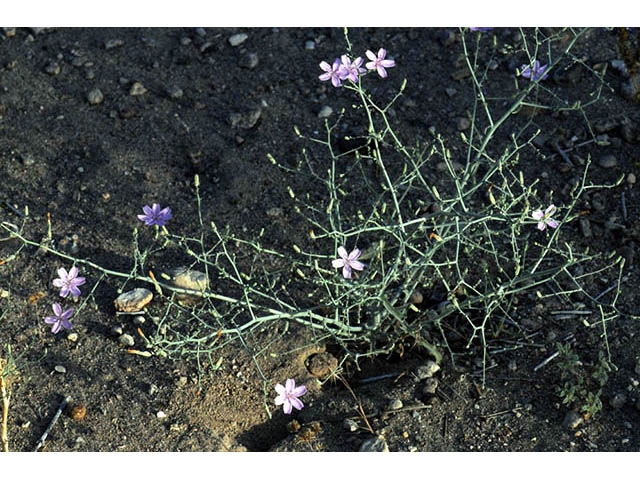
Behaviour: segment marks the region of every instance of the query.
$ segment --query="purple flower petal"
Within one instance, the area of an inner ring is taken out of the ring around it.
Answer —
[[[303,402],[297,398],[296,397],[292,397],[290,400],[290,404],[298,410],[301,410],[304,406]]]
[[[59,303],[54,303],[52,307],[55,315],[57,316],[55,317],[60,317],[62,313],[62,309]]]
[[[342,271],[344,279],[350,279],[351,277],[351,267],[347,264],[345,264]]]

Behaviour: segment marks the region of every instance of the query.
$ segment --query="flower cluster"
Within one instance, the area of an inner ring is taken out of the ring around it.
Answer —
[[[322,81],[326,81],[330,80],[335,88],[341,86],[342,82],[347,79],[353,82],[357,82],[360,75],[364,74],[369,70],[376,70],[379,76],[383,78],[387,78],[387,73],[386,68],[390,68],[395,66],[395,60],[390,60],[385,58],[387,53],[384,48],[380,48],[377,55],[368,49],[365,54],[370,61],[365,64],[366,69],[362,67],[363,61],[363,57],[358,57],[354,60],[350,59],[346,54],[334,60],[333,65],[323,61],[320,64],[320,68],[325,72],[318,77]]]
[[[70,293],[75,299],[82,294],[78,287],[86,283],[86,278],[78,276],[79,271],[77,267],[72,266],[68,273],[65,268],[58,268],[58,278],[54,279],[52,283],[55,287],[60,289],[60,296],[66,298]],[[57,334],[63,327],[70,330],[73,326],[69,320],[75,310],[71,307],[63,312],[60,303],[54,303],[52,307],[54,312],[54,316],[49,316],[45,317],[45,323],[53,325],[51,332]]]
[[[549,64],[546,64],[541,66],[539,61],[537,59],[532,66],[525,64],[521,65],[520,69],[520,73],[523,77],[528,78],[532,81],[538,80],[539,78],[546,79],[548,75],[545,72]]]

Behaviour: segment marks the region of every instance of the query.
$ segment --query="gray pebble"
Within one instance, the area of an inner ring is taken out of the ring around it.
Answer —
[[[572,429],[576,429],[585,419],[575,411],[568,411],[563,422],[564,427]]]
[[[491,59],[488,64],[488,69],[493,71],[497,69],[499,66],[498,62],[494,59]]]
[[[67,335],[67,339],[72,342],[77,342],[78,338],[78,334],[74,332]]]
[[[89,80],[91,80],[95,78],[95,71],[91,69],[88,69],[85,73],[85,78]]]
[[[438,381],[435,377],[431,377],[424,380],[424,385],[422,391],[423,395],[433,395],[436,393],[438,386]]]
[[[88,93],[87,98],[88,102],[93,105],[97,105],[103,102],[104,98],[104,96],[100,89],[96,88],[95,88]]]
[[[388,409],[389,410],[398,410],[402,408],[403,406],[403,402],[399,399],[392,399],[389,404]]]
[[[147,92],[147,89],[139,82],[135,82],[131,87],[130,91],[130,95],[135,96],[143,95],[143,94]]]
[[[172,86],[168,88],[167,93],[172,99],[179,99],[183,97],[184,93],[182,89],[180,87],[176,86]]]
[[[54,370],[55,372],[63,374],[67,371],[65,367],[61,365],[56,365],[54,368]]]
[[[389,452],[388,446],[386,442],[382,436],[377,436],[368,439],[363,442],[360,447],[359,452]]]
[[[592,236],[592,232],[590,224],[590,221],[586,218],[580,218],[579,223],[582,234],[585,238],[591,238]]]
[[[626,394],[622,393],[618,393],[610,400],[610,404],[612,408],[617,409],[619,409],[623,407],[627,400]]]
[[[241,56],[240,60],[239,60],[238,64],[241,68],[245,68],[251,70],[257,67],[259,60],[257,53],[247,52]]]
[[[233,128],[239,127],[245,129],[250,129],[254,127],[258,121],[261,115],[261,109],[257,108],[246,113],[238,113],[238,112],[230,114],[230,123]]]
[[[466,130],[470,127],[470,123],[469,119],[462,117],[461,117],[457,119],[456,120],[457,129],[460,131]]]
[[[58,75],[60,73],[61,69],[60,65],[56,62],[49,62],[45,67],[44,71],[48,74],[52,76]]]
[[[515,372],[517,369],[517,363],[515,359],[513,359],[508,362],[508,369],[513,372]]]
[[[358,426],[357,422],[352,419],[348,418],[344,420],[343,425],[345,429],[351,432],[355,432],[358,428]]]
[[[446,88],[445,92],[449,97],[453,97],[457,92],[457,90],[453,88]]]
[[[21,155],[21,157],[22,161],[25,166],[31,166],[35,164],[36,162],[35,158],[32,154],[28,153],[26,153]]]
[[[333,111],[331,107],[327,105],[326,105],[322,107],[318,113],[318,118],[325,118],[329,117],[332,113]]]
[[[248,39],[248,35],[245,33],[239,33],[231,36],[228,40],[229,44],[233,47],[237,47],[243,43]]]
[[[140,326],[144,324],[145,322],[145,317],[141,315],[138,315],[133,318],[133,323],[138,326]]]
[[[609,154],[600,158],[598,162],[599,166],[603,168],[612,168],[617,166],[618,162],[615,156],[611,154]]]
[[[118,336],[123,334],[123,330],[121,326],[117,325],[114,325],[111,329],[111,333],[114,335],[118,335]]]
[[[149,384],[147,390],[148,395],[153,396],[158,392],[158,387],[154,384]]]
[[[105,49],[108,50],[118,47],[119,47],[124,45],[124,41],[120,39],[110,39],[105,42]]]
[[[425,364],[421,365],[416,368],[415,374],[418,380],[421,381],[431,377],[440,370],[440,366],[436,362],[429,360]]]
[[[196,27],[195,30],[196,34],[201,37],[205,37],[206,35],[206,31],[204,28],[200,27]]]
[[[307,40],[305,43],[305,49],[308,50],[314,50],[315,48],[315,42],[311,40]]]
[[[133,347],[135,343],[134,339],[131,335],[127,334],[121,334],[118,339],[120,344],[127,347]]]

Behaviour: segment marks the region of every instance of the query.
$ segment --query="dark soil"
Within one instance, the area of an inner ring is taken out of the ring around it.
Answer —
[[[268,153],[284,164],[299,157],[303,146],[321,156],[322,150],[300,140],[292,130],[296,125],[304,135],[323,136],[324,122],[317,114],[327,104],[335,114],[354,101],[348,92],[319,81],[321,60],[331,61],[346,50],[342,29],[309,28],[203,29],[7,29],[0,42],[0,188],[0,219],[20,226],[22,219],[14,210],[30,209],[24,236],[38,242],[47,236],[49,212],[55,247],[115,271],[129,272],[133,264],[132,231],[138,226],[141,244],[152,243],[154,231],[137,220],[143,206],[156,202],[173,210],[170,232],[197,237],[200,230],[193,176],[199,174],[205,227],[213,221],[250,240],[260,234],[263,247],[290,253],[292,244],[308,245],[308,224],[294,211],[287,188],[322,196],[322,187],[285,174],[267,160]],[[224,358],[218,371],[205,364],[201,377],[195,360],[136,356],[121,345],[111,328],[120,324],[142,351],[144,344],[130,316],[116,316],[113,303],[123,282],[117,277],[104,277],[73,324],[74,342],[65,330],[53,336],[44,320],[60,297],[51,283],[59,267],[70,268],[70,261],[29,246],[0,267],[0,287],[11,295],[1,298],[0,344],[23,356],[19,376],[12,380],[8,428],[9,446],[12,451],[32,451],[65,396],[74,398],[46,440],[45,451],[353,451],[371,436],[348,389],[339,380],[320,383],[309,372],[307,359],[315,353],[317,362],[342,361],[343,353],[330,344],[311,345],[302,328],[291,328],[286,337],[266,330],[250,340],[270,345],[261,355],[252,355],[236,341],[218,352]],[[373,431],[384,438],[390,451],[636,451],[640,450],[639,321],[624,316],[606,324],[613,368],[601,395],[603,410],[573,429],[563,424],[569,408],[556,392],[562,378],[557,359],[534,372],[534,367],[556,351],[556,342],[569,333],[576,334],[575,350],[588,372],[605,346],[602,328],[585,328],[583,321],[595,323],[600,315],[559,320],[548,312],[559,307],[524,295],[520,310],[528,313],[525,327],[536,345],[490,356],[483,390],[481,349],[475,342],[456,366],[444,354],[435,395],[427,395],[413,372],[430,357],[413,348],[360,363],[360,371],[347,360],[342,375],[360,401]],[[610,64],[619,57],[616,31],[595,28],[573,51],[591,68],[608,67],[599,101],[580,112],[540,112],[534,120],[549,141],[524,155],[521,167],[527,179],[541,178],[540,188],[560,193],[581,172],[580,159],[593,158],[590,181],[611,184],[624,175],[621,186],[592,195],[585,204],[592,232],[587,238],[576,222],[567,226],[567,239],[598,252],[616,251],[627,259],[618,305],[627,313],[640,313],[637,250],[640,202],[634,180],[640,160],[640,105],[620,93],[625,77]],[[470,79],[454,80],[462,48],[456,29],[376,29],[350,29],[354,52],[386,48],[397,64],[386,80],[375,80],[374,94],[390,99],[406,77],[405,95],[394,105],[392,122],[407,144],[432,141],[431,126],[447,138],[453,151],[463,150],[457,119],[466,117],[473,100]],[[502,28],[491,33],[506,50],[497,57],[490,94],[507,99],[513,94],[515,68],[524,62],[518,30]],[[588,99],[597,83],[587,69],[553,76],[544,84],[564,99]],[[273,385],[288,378],[308,387],[303,410],[288,416],[273,404]],[[577,136],[576,145],[597,134],[609,135],[605,146],[592,142],[571,151],[572,169],[557,153],[552,142]],[[186,259],[170,250],[149,261],[155,271],[182,265]],[[83,266],[83,300],[100,279],[100,272]],[[22,245],[16,239],[0,243],[0,258],[5,260]],[[594,290],[605,290],[617,277],[608,271]],[[249,36],[240,46],[230,46],[229,36],[243,32]],[[97,87],[105,98],[95,106],[88,101],[88,94]],[[72,418],[71,406],[86,406],[86,416],[80,420]],[[156,314],[164,309],[163,299],[155,299],[148,309]],[[608,154],[617,159],[609,169],[597,164]],[[147,91],[140,95],[129,94],[136,81]],[[400,410],[388,411],[392,399],[404,403]],[[347,417],[356,420],[355,432],[344,426]],[[296,434],[288,423],[295,418],[302,427]],[[607,228],[608,220],[624,225],[622,230]],[[368,384],[362,379],[393,374]]]

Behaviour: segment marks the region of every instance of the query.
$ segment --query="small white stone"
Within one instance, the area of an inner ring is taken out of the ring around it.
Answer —
[[[163,419],[167,417],[167,414],[163,411],[158,411],[156,415],[158,419]]]

